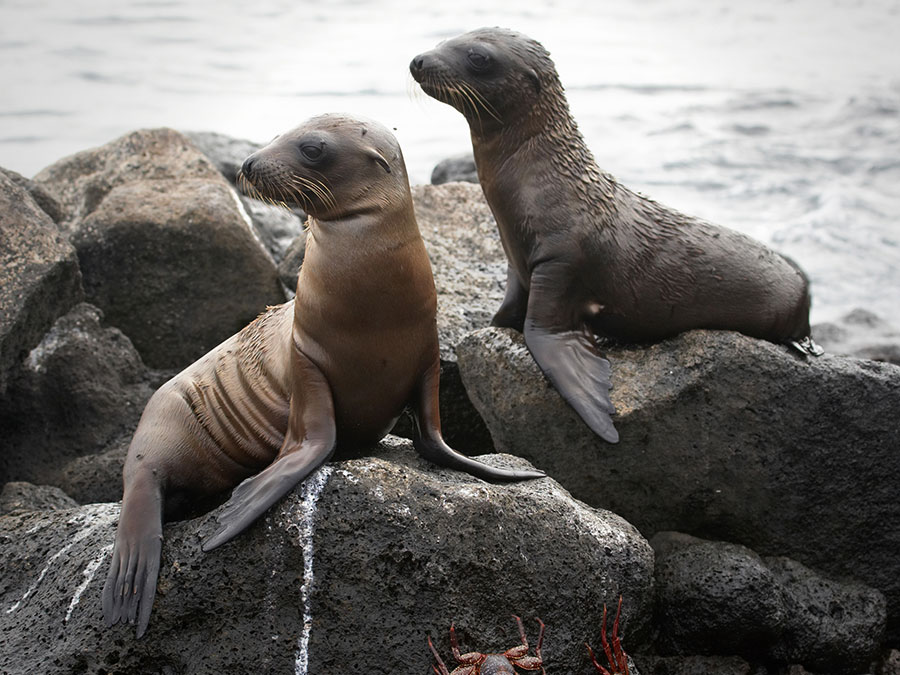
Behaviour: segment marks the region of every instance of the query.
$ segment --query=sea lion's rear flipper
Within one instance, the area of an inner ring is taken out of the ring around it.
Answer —
[[[511,265],[507,266],[507,284],[504,299],[491,321],[492,326],[512,328],[520,332],[522,331],[527,310],[528,293],[522,285],[517,274]]]
[[[806,337],[798,340],[791,340],[787,342],[788,346],[794,349],[803,356],[822,356],[826,351],[820,346],[814,342],[811,336]]]
[[[609,396],[611,372],[610,364],[598,351],[593,335],[583,324],[576,326],[569,325],[573,320],[580,320],[578,312],[567,306],[565,270],[561,266],[545,263],[535,269],[532,275],[524,334],[526,345],[540,368],[556,389],[595,433],[607,442],[616,443],[620,439],[610,416],[616,412]]]
[[[330,388],[324,376],[308,358],[295,348],[293,356],[295,361],[292,370],[293,380],[288,427],[283,444],[274,462],[261,472],[246,479],[235,488],[230,498],[217,515],[219,529],[201,543],[202,551],[207,552],[229,541],[248,527],[270,507],[328,460],[334,450],[336,437],[333,402]]]
[[[435,346],[434,362],[422,376],[413,407],[414,429],[413,442],[416,449],[423,458],[438,465],[462,471],[488,481],[497,482],[505,482],[546,477],[545,473],[541,471],[505,469],[491,466],[466,456],[448,446],[442,437],[441,433],[438,396],[440,365],[438,353]]]
[[[157,483],[150,476],[133,481],[127,488],[120,517],[109,570],[102,597],[102,607],[106,625],[110,627],[119,622],[137,624],[137,638],[141,637],[147,629],[156,591],[160,562],[162,539],[162,505],[161,492]]]

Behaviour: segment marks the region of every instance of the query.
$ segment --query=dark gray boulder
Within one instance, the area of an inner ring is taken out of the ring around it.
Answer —
[[[220,173],[233,185],[236,181],[236,177],[245,159],[265,145],[248,140],[235,138],[221,133],[204,131],[187,131],[183,134],[209,159]]]
[[[707,541],[672,532],[656,534],[651,541],[657,559],[655,576],[657,647],[664,654],[740,655],[755,663],[798,664],[815,673],[864,673],[876,659],[885,634],[886,606],[883,594],[856,581],[831,579],[787,557],[761,558],[748,548],[723,542]]]
[[[59,202],[46,190],[41,186],[30,179],[14,171],[0,167],[0,174],[4,175],[15,184],[27,191],[34,202],[56,223],[60,223],[64,219],[65,214]]]
[[[748,662],[738,656],[674,656],[664,657],[652,655],[635,655],[634,660],[643,675],[750,675],[756,673]],[[766,674],[764,668],[762,674]]]
[[[692,545],[677,548],[657,557],[655,571],[657,646],[661,654],[739,655],[757,662],[769,655],[784,629],[786,613],[785,601],[772,572],[758,555],[743,546],[718,542],[699,542]]]
[[[775,655],[787,663],[799,663],[811,671],[819,673],[858,673],[869,672],[869,667],[875,660],[883,640],[886,620],[886,603],[882,593],[857,582],[829,579],[793,560],[782,557],[764,559],[784,594],[786,613],[784,631]]]
[[[129,429],[96,452],[80,455],[51,468],[42,479],[53,485],[58,486],[78,504],[99,503],[121,501],[123,492],[123,471],[125,459],[133,434],[133,429]]]
[[[286,288],[292,293],[296,292],[299,271],[305,256],[305,251],[307,236],[307,230],[302,230],[292,241],[287,248],[281,261],[278,266],[279,277]]]
[[[599,625],[603,605],[624,594],[623,627],[633,635],[646,631],[652,604],[652,550],[635,529],[617,516],[579,504],[550,479],[495,486],[453,471],[439,470],[415,457],[409,442],[388,438],[377,451],[381,457],[336,462],[314,475],[235,541],[209,554],[201,554],[198,541],[215,529],[214,514],[166,526],[158,594],[147,635],[136,642],[132,626],[103,627],[99,602],[120,507],[114,504],[91,505],[60,512],[28,513],[0,518],[0,671],[55,673],[87,672],[300,673],[425,673],[433,663],[425,641],[430,635],[442,653],[449,656],[448,630],[452,621],[466,645],[498,651],[518,643],[512,612],[520,614],[533,641],[539,616],[548,625],[544,648],[547,672],[580,672],[587,661],[583,643],[591,627]],[[524,466],[517,458],[492,456],[486,459],[498,464]]]
[[[104,311],[107,322],[120,328],[132,340],[146,363],[155,368],[184,367],[250,322],[269,305],[284,301],[273,260],[263,247],[234,189],[186,137],[170,129],[136,131],[100,148],[85,151],[62,160],[40,172],[34,180],[57,198],[67,215],[62,225],[77,250],[87,299]]]
[[[487,423],[498,451],[521,455],[559,481],[579,499],[622,515],[648,535],[667,529],[743,544],[762,555],[785,555],[831,575],[853,577],[885,594],[888,602],[889,636],[900,637],[900,571],[894,543],[900,538],[900,501],[896,499],[900,438],[900,368],[889,364],[831,356],[802,361],[783,347],[730,332],[697,330],[650,346],[608,346],[620,443],[612,446],[595,437],[543,377],[517,332],[490,328],[470,334],[456,346],[461,374],[470,398]]]
[[[0,515],[13,514],[36,511],[58,511],[77,507],[78,503],[58,487],[45,485],[34,485],[28,482],[12,481],[4,484],[0,493]]]
[[[444,159],[435,166],[432,172],[430,180],[432,185],[438,185],[453,182],[465,182],[479,184],[478,173],[472,152]]]
[[[11,382],[6,396],[0,398],[0,425],[4,430],[4,451],[0,457],[0,479],[63,485],[59,480],[60,470],[73,458],[100,451],[117,438],[134,430],[146,403],[154,389],[144,365],[128,338],[119,329],[102,326],[100,309],[83,302],[56,321],[38,345],[31,351]]]
[[[242,196],[241,201],[253,224],[259,238],[276,263],[280,265],[284,258],[292,242],[303,232],[306,215],[299,209],[293,210],[280,205],[269,204],[249,197]],[[288,289],[295,290],[295,283]]]
[[[900,330],[868,310],[857,308],[835,321],[815,325],[812,329],[814,338],[829,353],[888,362],[900,366]]]
[[[412,191],[417,221],[431,261],[438,298],[438,325],[442,362],[456,363],[456,345],[468,332],[488,325],[504,296],[504,282],[507,265],[496,224],[479,186],[464,184],[450,184],[439,186],[415,186]]]
[[[65,313],[83,298],[81,275],[75,250],[65,239],[52,219],[38,204],[25,186],[25,179],[12,172],[0,169],[0,395],[5,390],[10,371],[16,368],[30,349],[36,345],[55,319]]]

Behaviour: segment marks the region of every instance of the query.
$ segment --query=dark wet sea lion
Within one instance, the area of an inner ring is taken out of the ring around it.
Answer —
[[[476,30],[446,41],[413,59],[409,71],[427,94],[458,109],[468,120],[480,183],[497,223],[508,263],[506,296],[491,323],[523,330],[527,346],[543,372],[591,428],[604,439],[615,443],[619,438],[610,418],[615,410],[609,398],[610,366],[599,350],[594,335],[630,341],[653,341],[695,328],[734,330],[777,343],[789,343],[805,354],[822,353],[810,339],[808,279],[793,262],[743,234],[683,214],[627,189],[597,166],[572,117],[555,66],[540,43],[516,32],[497,28]]]
[[[109,626],[119,621],[137,622],[139,637],[147,628],[159,570],[163,519],[185,515],[184,505],[235,490],[218,517],[219,529],[201,545],[207,552],[236,536],[339,449],[374,443],[387,434],[406,405],[411,407],[415,421],[414,446],[427,459],[492,481],[541,477],[543,473],[493,468],[455,452],[442,441],[438,405],[439,356],[436,323],[436,296],[430,263],[417,226],[403,158],[394,136],[379,124],[338,115],[317,116],[246,159],[241,179],[252,193],[279,202],[299,202],[310,214],[307,246],[294,301],[272,308],[161,387],[149,401],[129,449],[124,470],[124,498],[112,560],[103,595],[104,616]]]

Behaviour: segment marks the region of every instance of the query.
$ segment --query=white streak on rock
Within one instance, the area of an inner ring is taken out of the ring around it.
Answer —
[[[303,608],[303,626],[298,641],[295,659],[295,675],[308,675],[308,645],[312,623],[311,606],[311,593],[313,581],[313,539],[317,501],[331,474],[332,468],[326,465],[308,479],[301,488],[301,501],[298,509],[291,516],[291,529],[296,528],[298,532],[298,542],[302,549],[304,566],[303,581],[301,588],[301,600]]]
[[[239,214],[247,228],[260,247],[274,264],[275,261],[268,249],[260,237],[254,225],[251,217],[247,211],[242,201],[238,192],[234,188],[229,185],[229,190],[234,201]]]
[[[108,546],[104,547],[96,557],[87,564],[83,572],[85,579],[77,589],[69,605],[64,621],[64,624],[68,622],[76,605],[80,602],[80,598],[92,580],[97,570],[104,560],[111,552],[113,548],[113,544],[109,544]]]
[[[22,598],[11,606],[5,613],[9,614],[17,610],[31,595],[38,587],[55,561],[78,543],[95,532],[99,528],[107,526],[113,522],[118,516],[118,509],[114,511],[108,511],[104,513],[80,513],[66,523],[68,524],[83,523],[87,525],[77,532],[69,543],[50,557],[36,580],[25,593]]]

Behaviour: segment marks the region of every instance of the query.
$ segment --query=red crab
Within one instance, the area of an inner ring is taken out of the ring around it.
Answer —
[[[459,648],[453,624],[450,629],[450,639],[453,656],[460,665],[451,672],[449,672],[429,637],[428,644],[438,665],[432,667],[436,675],[517,675],[513,666],[529,671],[540,671],[546,675],[542,662],[541,649],[545,625],[538,617],[537,621],[541,626],[534,657],[528,655],[529,647],[522,622],[519,616],[515,616],[521,640],[521,644],[511,648],[500,654],[486,654],[475,652],[461,654]]]
[[[618,602],[617,614],[614,621],[611,644],[607,641],[606,627],[607,623],[607,608],[604,604],[602,621],[601,642],[607,659],[612,671],[606,669],[598,662],[591,647],[585,643],[594,666],[603,675],[629,675],[627,655],[622,647],[620,639],[618,635],[620,614],[622,603],[621,595]]]

